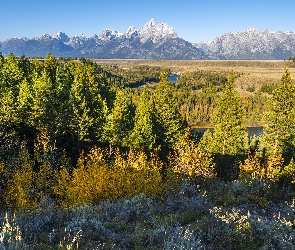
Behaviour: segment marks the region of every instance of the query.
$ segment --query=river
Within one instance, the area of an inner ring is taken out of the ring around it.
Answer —
[[[179,75],[177,74],[170,74],[168,78],[169,81],[175,83],[176,83],[177,80]]]
[[[248,134],[248,136],[249,138],[254,136],[255,135],[257,136],[262,135],[263,131],[263,127],[247,127],[246,130]],[[191,130],[195,133],[205,134],[204,133],[206,132],[204,131],[210,130],[212,133],[214,130],[214,128],[194,128]]]
[[[258,136],[262,134],[263,132],[263,127],[247,127],[246,129],[249,138],[254,136],[254,135]],[[191,130],[195,133],[205,134],[203,133],[208,130],[213,131],[214,131],[214,128],[194,128]],[[168,78],[169,81],[175,83],[176,83],[177,80],[179,75],[177,74],[170,74]]]

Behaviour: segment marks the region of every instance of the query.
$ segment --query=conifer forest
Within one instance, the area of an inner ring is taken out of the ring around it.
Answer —
[[[287,249],[295,249],[295,86],[289,69],[282,70],[279,84],[262,84],[259,89],[249,84],[243,95],[237,90],[236,82],[241,76],[241,71],[215,72],[200,70],[181,73],[175,83],[169,80],[172,70],[167,67],[140,65],[136,67],[124,68],[117,65],[97,64],[95,60],[55,58],[50,54],[44,59],[20,57],[11,54],[4,58],[0,53],[0,249]],[[247,127],[254,124],[263,128],[263,134],[251,136],[247,133]],[[195,128],[201,125],[213,128],[203,133],[196,133]]]

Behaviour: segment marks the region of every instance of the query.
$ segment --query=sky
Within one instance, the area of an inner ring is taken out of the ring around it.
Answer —
[[[157,23],[165,22],[174,29],[178,36],[190,42],[211,41],[225,33],[251,28],[255,28],[262,32],[267,29],[285,31],[295,31],[295,0],[289,0],[176,0],[57,0],[0,0],[0,41],[4,41],[9,38],[15,37],[20,38],[24,37],[31,38],[42,35],[46,33],[53,35],[59,31],[63,32],[70,36],[83,34],[90,37],[95,34],[99,35],[104,29],[113,29],[123,33],[127,30],[129,26],[134,26],[138,30],[153,17]]]

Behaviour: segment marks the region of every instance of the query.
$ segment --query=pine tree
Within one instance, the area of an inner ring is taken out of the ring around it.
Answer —
[[[51,117],[53,118],[51,124],[51,129],[53,137],[58,137],[63,136],[70,133],[69,126],[70,128],[70,95],[71,85],[73,80],[73,76],[67,66],[60,64],[56,69],[56,73],[54,86],[51,97]]]
[[[44,66],[46,72],[50,79],[52,83],[55,83],[56,76],[56,72],[58,65],[58,61],[57,63],[56,57],[55,59],[51,53],[48,53],[48,54],[45,61]]]
[[[128,143],[129,136],[131,132],[133,124],[133,121],[130,110],[123,92],[118,89],[112,111],[108,115],[106,119],[106,123],[104,127],[104,136],[105,140],[111,144],[109,145],[122,146],[126,146],[130,143]]]
[[[184,135],[185,130],[184,122],[178,109],[173,93],[175,89],[174,83],[168,81],[168,77],[170,73],[169,69],[164,68],[161,73],[160,78],[160,82],[157,90],[154,96],[154,102],[156,111],[156,115],[158,123],[157,131],[159,140],[163,150],[165,151],[172,148],[176,145],[177,141]],[[168,152],[164,152],[162,153],[166,154]]]
[[[18,86],[22,81],[24,78],[24,73],[20,67],[19,63],[19,59],[14,55],[11,53],[4,61],[2,64],[1,70],[1,74],[0,83],[1,91],[5,90],[5,88],[8,88],[12,90],[14,98],[15,96],[16,98],[18,91]]]
[[[289,70],[286,69],[282,76],[280,85],[274,90],[269,102],[268,105],[269,108],[265,115],[265,120],[267,121],[267,125],[263,131],[263,136],[260,143],[260,152],[265,152],[265,156],[271,155],[276,155],[283,154],[283,157],[289,160],[292,158],[292,155],[295,151],[295,132],[294,128],[295,122],[295,86],[291,78]]]
[[[19,94],[17,100],[18,105],[17,108],[17,113],[19,122],[24,124],[28,126],[33,126],[32,110],[33,106],[33,100],[32,87],[29,82],[25,78],[20,85],[19,88]]]
[[[245,125],[243,124],[244,118],[244,114],[240,104],[240,98],[235,88],[235,76],[233,72],[230,73],[227,83],[223,86],[222,93],[218,98],[216,102],[216,107],[210,121],[214,124],[214,131],[212,135],[208,130],[199,144],[207,147],[207,151],[214,154],[219,176],[226,178],[230,178],[237,177],[238,171],[238,167],[237,163],[240,157],[238,157],[244,155],[248,146],[248,139]]]
[[[99,79],[97,79],[95,73],[94,69],[91,65],[78,63],[75,70],[73,83],[71,87],[70,94],[69,102],[71,109],[71,121],[70,125],[72,130],[72,133],[77,135],[78,140],[88,142],[92,141],[99,140],[102,135],[103,127],[105,119],[105,103],[102,99],[100,93]]]
[[[83,92],[83,81],[81,82],[76,76],[75,79],[71,87],[70,96],[70,100],[69,100],[71,111],[71,116],[70,125],[72,134],[76,135],[78,141],[89,141],[89,129],[92,125],[93,123],[93,119],[94,118],[90,117],[90,110],[87,104],[86,98]]]
[[[240,104],[240,99],[239,95],[235,89],[235,76],[233,72],[231,72],[228,81],[224,86],[222,90],[222,94],[218,98],[214,112],[211,118],[211,121],[214,125],[213,141],[214,145],[213,152],[218,153],[222,155],[231,155],[244,154],[248,144],[248,140],[245,125],[243,124],[244,118],[244,114]]]
[[[10,124],[5,124],[10,126],[16,123],[16,102],[18,94],[19,88],[19,84],[23,81],[24,77],[24,73],[20,67],[18,58],[11,54],[6,58],[4,59],[1,53],[0,62],[0,107],[1,109],[0,114],[0,118],[1,122],[7,122]]]
[[[48,123],[53,119],[49,115],[51,98],[52,92],[52,88],[53,88],[51,80],[46,71],[44,70],[42,73],[41,77],[36,77],[38,78],[33,79],[32,88],[31,86],[32,106],[32,110],[31,117],[32,125],[38,129],[42,129],[48,127]]]
[[[146,89],[144,89],[140,96],[139,102],[135,112],[134,123],[134,127],[132,132],[130,141],[132,145],[136,148],[143,148],[147,151],[152,151],[156,146],[157,139],[156,130],[156,124],[153,104],[151,103],[150,96]]]

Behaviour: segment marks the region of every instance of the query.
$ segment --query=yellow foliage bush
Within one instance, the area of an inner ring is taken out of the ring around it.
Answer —
[[[36,204],[35,195],[34,184],[35,178],[35,174],[33,170],[33,161],[31,160],[25,144],[23,142],[21,146],[19,160],[17,168],[14,173],[10,173],[13,177],[8,180],[7,189],[4,196],[4,199],[8,208],[14,210],[30,208]]]
[[[104,158],[105,152],[99,148],[93,148],[87,156],[82,155],[79,159],[77,164],[77,168],[73,170],[72,177],[64,167],[58,173],[57,184],[54,190],[64,206],[77,206],[83,204],[90,204],[102,199],[113,199],[145,193],[147,195],[156,196],[161,194],[163,189],[167,187],[167,182],[162,181],[161,170],[164,164],[158,159],[156,155],[151,155],[150,160],[143,151],[138,151],[131,149],[127,155],[123,155],[117,151],[114,157],[114,162],[108,163]]]
[[[248,158],[243,162],[245,163],[240,163],[240,177],[250,177],[254,179],[259,179],[272,180],[274,181],[279,179],[283,164],[284,160],[281,154],[277,155],[270,155],[267,160],[266,163],[262,163],[261,161],[256,154],[252,155],[248,153]]]
[[[263,175],[266,179],[271,180],[278,180],[280,176],[281,171],[283,166],[284,158],[283,160],[282,154],[278,154],[280,155],[273,155],[275,156],[270,155],[268,158],[266,166],[263,170]]]
[[[174,171],[174,172],[189,178],[189,179],[204,178],[210,178],[216,176],[215,165],[213,161],[213,157],[212,157],[207,153],[199,149],[196,145],[189,137],[191,136],[187,133],[178,143],[175,149],[175,153],[170,156],[170,163]]]
[[[35,143],[34,152],[34,158],[29,153],[25,142],[22,141],[19,154],[12,162],[13,165],[9,166],[2,166],[2,173],[7,180],[6,190],[4,190],[3,198],[8,208],[15,210],[29,209],[36,206],[40,200],[51,196],[55,193],[53,189],[56,184],[55,172],[53,170],[51,163],[50,154],[47,148],[48,140],[41,139]],[[46,135],[45,131],[44,133],[40,133],[40,135]]]
[[[239,177],[241,178],[245,178],[250,177],[254,179],[261,179],[262,177],[262,164],[259,158],[257,157],[256,153],[254,154],[250,154],[249,152],[247,159],[242,163],[241,161],[239,165],[240,170]]]

